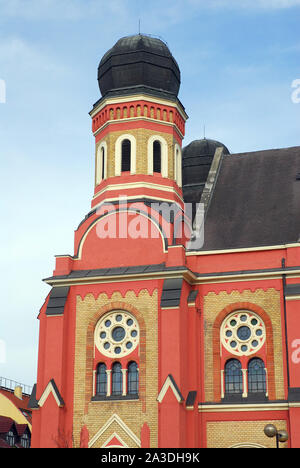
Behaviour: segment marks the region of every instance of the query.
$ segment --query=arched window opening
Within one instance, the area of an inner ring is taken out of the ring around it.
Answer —
[[[128,366],[127,379],[127,393],[130,395],[138,395],[139,379],[139,377],[138,366],[136,362],[130,362]]]
[[[130,140],[126,139],[122,141],[122,157],[121,170],[122,172],[126,172],[131,170],[131,144]]]
[[[225,395],[232,394],[242,394],[243,390],[243,380],[241,363],[236,359],[230,359],[225,366]]]
[[[264,363],[261,359],[255,358],[249,361],[248,368],[248,393],[266,393],[266,373]]]
[[[107,379],[106,366],[104,363],[100,363],[97,367],[96,380],[96,394],[100,396],[106,396],[107,394]]]
[[[115,396],[121,396],[122,394],[122,386],[123,388],[122,381],[123,381],[122,376],[122,371],[121,364],[119,363],[114,363],[112,369],[112,395]]]
[[[155,140],[153,143],[153,172],[160,173],[161,173],[161,144],[159,141]]]

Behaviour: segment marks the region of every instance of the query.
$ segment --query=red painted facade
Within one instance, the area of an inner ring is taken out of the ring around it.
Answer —
[[[159,213],[151,211],[146,199],[174,203],[183,212],[182,189],[172,177],[165,178],[160,174],[133,174],[126,172],[118,176],[111,176],[96,185],[90,213],[75,232],[73,256],[57,256],[54,274],[48,282],[54,289],[64,285],[69,287],[62,314],[47,315],[50,293],[41,309],[39,316],[40,324],[38,374],[33,415],[32,447],[73,446],[75,389],[74,382],[77,299],[91,295],[95,298],[104,292],[110,299],[116,290],[124,297],[129,290],[138,295],[144,288],[151,294],[158,290],[158,321],[157,326],[158,366],[157,408],[158,422],[157,447],[209,447],[207,432],[209,423],[233,422],[285,421],[289,434],[288,447],[300,447],[300,400],[291,397],[291,388],[297,393],[300,387],[300,334],[298,324],[299,297],[284,297],[284,278],[288,284],[299,284],[300,266],[300,248],[297,244],[212,252],[187,251],[185,235],[174,239],[174,233],[178,227],[175,220],[167,220]],[[91,117],[96,144],[112,132],[127,132],[136,129],[145,129],[172,136],[181,147],[185,122],[180,112],[172,105],[152,103],[142,98],[133,102],[128,96],[128,102],[106,104]],[[226,401],[221,376],[229,359],[236,358],[241,362],[242,369],[246,369],[250,360],[257,357],[262,360],[267,371],[267,399],[263,402],[245,400],[238,404]],[[221,341],[220,330],[225,318],[241,309],[262,318],[265,328],[265,342],[258,352],[238,357],[225,349]],[[280,294],[279,331],[274,329],[268,310],[249,300],[234,301],[219,308],[213,321],[211,341],[207,344],[206,299],[211,293],[218,295],[222,293],[266,291],[271,289]],[[124,310],[137,319],[140,330],[139,345],[127,356],[106,358],[94,344],[86,353],[90,356],[89,371],[81,377],[83,385],[89,385],[96,394],[95,372],[99,363],[104,361],[109,372],[116,360],[124,370],[132,360],[139,365],[140,379],[147,369],[139,362],[147,351],[147,331],[141,312],[133,307],[129,310],[124,300]],[[165,279],[181,278],[180,303],[175,306],[162,306],[161,299],[164,293]],[[142,426],[134,429],[142,447],[150,447],[151,423],[145,422]],[[131,270],[107,273],[105,269],[130,268],[148,265],[164,265],[163,269],[148,273]],[[207,400],[207,349],[211,350],[213,398]],[[281,343],[282,376],[275,372],[274,340]],[[86,447],[95,434],[91,434],[83,421],[80,429],[80,446]],[[112,433],[106,447],[123,446],[122,439]],[[105,238],[106,228],[116,226],[116,238]],[[103,308],[103,314],[115,309],[123,309],[123,302]],[[176,384],[163,392],[169,375]],[[129,198],[122,204],[114,203],[120,194]],[[188,406],[189,392],[197,392],[192,404]],[[284,388],[284,396],[277,399],[279,384]],[[188,299],[191,291],[199,292],[193,302]],[[92,323],[86,333],[92,336],[95,328]],[[155,123],[159,108],[161,120]],[[93,271],[88,277],[81,272]],[[147,391],[140,387],[139,396]],[[153,118],[149,119],[152,106]]]

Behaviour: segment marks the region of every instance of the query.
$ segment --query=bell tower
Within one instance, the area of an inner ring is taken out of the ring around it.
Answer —
[[[91,112],[92,126],[96,146],[95,169],[95,190],[91,208],[98,206],[103,200],[113,197],[120,191],[131,199],[138,197],[145,197],[178,202],[182,201],[181,149],[187,115],[177,97],[180,84],[180,73],[177,63],[166,45],[159,39],[138,34],[140,35],[122,38],[103,56],[98,69],[98,80],[102,97],[94,106]]]
[[[177,383],[181,381],[185,372],[181,365],[180,350],[169,331],[171,315],[173,333],[180,333],[181,313],[179,308],[183,287],[182,271],[185,267],[185,239],[181,165],[182,143],[187,116],[178,96],[180,81],[180,70],[167,45],[157,38],[139,34],[121,39],[103,56],[98,69],[98,81],[102,96],[95,104],[90,113],[95,144],[95,169],[94,192],[89,212],[76,229],[73,255],[60,255],[56,257],[56,265],[52,276],[44,280],[52,287],[40,312],[40,338],[37,382],[31,400],[34,415],[32,447],[156,447],[179,443],[180,433],[175,427],[167,431],[169,439],[165,439],[160,428],[173,419],[180,422],[181,408],[163,409],[164,395],[170,387],[178,401]]]

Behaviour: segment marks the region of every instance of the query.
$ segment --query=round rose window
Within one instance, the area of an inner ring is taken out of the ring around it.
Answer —
[[[244,311],[236,311],[225,318],[221,328],[221,341],[225,348],[231,353],[237,355],[248,355],[256,353],[263,345],[265,341],[265,326],[261,318],[252,312]]]
[[[136,320],[130,313],[123,311],[113,311],[103,317],[98,323],[95,330],[95,343],[100,352],[106,356],[111,357],[122,357],[128,355],[135,349],[139,342],[139,328]]]

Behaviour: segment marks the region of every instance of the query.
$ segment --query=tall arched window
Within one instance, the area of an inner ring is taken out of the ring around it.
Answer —
[[[96,394],[100,396],[106,396],[107,394],[107,379],[106,366],[104,363],[100,363],[97,367],[96,380]]]
[[[136,362],[130,362],[128,366],[127,379],[127,393],[130,395],[138,395],[139,379],[138,367]]]
[[[114,363],[112,369],[112,395],[114,396],[118,396],[122,395],[122,387],[123,389],[122,380],[123,382],[122,375],[122,371],[121,364],[119,363]]]
[[[160,173],[161,173],[161,143],[157,140],[156,139],[153,143],[153,172]]]
[[[242,394],[243,390],[243,380],[241,363],[236,359],[231,359],[226,362],[225,369],[225,395],[232,394]]]
[[[131,170],[131,144],[130,140],[126,139],[125,138],[122,142],[121,153],[121,170],[122,172],[126,172]]]
[[[107,177],[107,144],[104,140],[100,145],[97,150],[96,165],[96,184],[98,185],[103,180]]]
[[[164,177],[168,177],[168,146],[167,142],[164,138],[159,135],[153,135],[148,139],[147,148],[147,174],[152,175],[155,173],[160,173]]]
[[[266,375],[264,362],[258,358],[253,358],[248,365],[248,393],[266,393]]]

